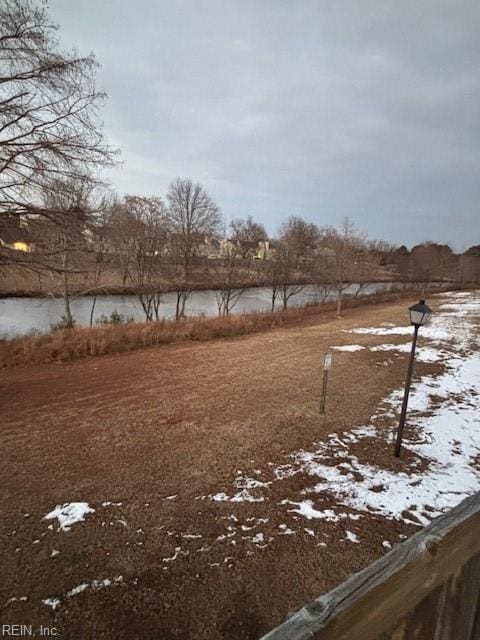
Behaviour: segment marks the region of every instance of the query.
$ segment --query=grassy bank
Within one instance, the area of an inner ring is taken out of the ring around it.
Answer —
[[[205,341],[245,335],[270,330],[276,327],[296,324],[311,320],[330,319],[335,315],[336,303],[324,303],[322,304],[290,309],[272,313],[255,313],[223,317],[191,318],[177,322],[169,320],[149,323],[135,323],[115,325],[105,325],[58,330],[45,334],[31,335],[23,337],[0,341],[0,367],[6,367],[62,361],[70,361],[89,356],[97,356],[124,352],[158,345],[192,341]],[[346,298],[342,306],[346,309],[398,301],[403,298],[410,298],[418,292],[411,290],[402,292],[377,294],[355,298]]]

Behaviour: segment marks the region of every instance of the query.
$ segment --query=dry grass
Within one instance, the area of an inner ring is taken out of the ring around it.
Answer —
[[[34,335],[0,341],[0,368],[57,361],[71,361],[88,356],[97,356],[118,353],[171,343],[193,341],[206,341],[245,335],[270,330],[276,327],[315,321],[332,319],[335,312],[335,303],[326,303],[271,313],[255,313],[223,317],[193,318],[180,321],[163,320],[158,322],[115,325],[106,325],[55,330],[50,333]],[[343,305],[344,309],[393,302],[413,295],[411,291],[370,295],[359,298],[345,298]]]

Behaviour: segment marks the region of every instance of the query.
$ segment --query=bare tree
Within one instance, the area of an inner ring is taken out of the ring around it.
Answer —
[[[318,228],[313,223],[308,223],[299,217],[293,216],[280,226],[279,237],[275,245],[275,253],[273,259],[275,267],[271,269],[271,275],[274,282],[272,290],[272,310],[278,293],[281,297],[283,309],[287,309],[290,299],[299,293],[305,288],[307,279],[306,274],[310,272],[316,245],[319,235]]]
[[[280,294],[281,280],[282,282],[281,262],[278,258],[276,252],[270,260],[262,262],[261,266],[262,272],[266,273],[266,280],[268,281],[270,288],[271,312],[273,313],[275,310],[277,300]]]
[[[120,276],[123,288],[132,282],[132,268],[135,252],[135,235],[136,223],[134,218],[126,205],[125,200],[119,200],[116,196],[111,203],[109,224],[108,225],[108,237],[114,256],[114,265]]]
[[[312,261],[315,250],[317,246],[320,235],[319,229],[315,224],[307,222],[299,216],[291,216],[280,226],[279,237],[283,242],[287,242],[292,252],[297,258],[299,264],[307,264]]]
[[[451,280],[455,279],[458,268],[458,260],[451,248],[447,245],[442,245],[432,242],[424,242],[413,247],[410,254],[410,278],[415,281],[423,283],[423,291],[427,288],[432,281],[436,281]]]
[[[259,247],[259,243],[268,239],[268,236],[263,225],[254,221],[252,216],[248,216],[244,219],[238,218],[233,220],[230,224],[232,242],[237,245],[241,254],[242,258],[246,258]]]
[[[147,321],[159,320],[159,308],[165,294],[165,284],[164,279],[167,232],[165,207],[161,198],[149,197],[126,196],[124,200],[125,217],[129,219],[130,223],[127,227],[129,235],[129,248],[131,252],[131,279],[138,298],[142,306]]]
[[[346,217],[339,229],[327,227],[321,230],[321,237],[316,257],[317,267],[325,276],[337,295],[337,316],[341,316],[343,294],[352,282],[356,282],[362,275],[365,264],[365,258],[368,254],[366,250],[366,237],[355,230],[354,224]]]
[[[281,297],[283,310],[287,309],[290,299],[302,291],[305,287],[306,283],[298,282],[299,275],[297,257],[286,242],[278,242],[273,260],[276,267],[274,274],[274,278],[275,284],[272,288],[272,309],[275,304],[274,300],[277,296]]]
[[[76,52],[66,53],[59,50],[56,34],[58,27],[51,23],[46,4],[35,6],[31,0],[2,0],[0,7],[0,85],[2,89],[0,100],[0,214],[39,214],[49,216],[65,215],[72,211],[55,209],[55,202],[45,202],[43,195],[52,183],[57,181],[70,182],[79,178],[94,180],[93,169],[113,163],[113,152],[105,143],[97,113],[98,108],[106,95],[95,88],[96,61],[92,55],[84,57],[78,56]]]
[[[256,281],[256,271],[252,270],[252,260],[244,259],[242,248],[236,244],[227,245],[224,255],[220,258],[210,262],[210,270],[212,274],[212,283],[215,289],[215,293],[219,315],[229,315],[241,298],[247,288],[254,285]]]
[[[222,219],[220,212],[207,193],[203,186],[188,179],[178,178],[171,183],[167,195],[168,204],[167,215],[169,230],[169,242],[172,276],[177,290],[176,311],[176,319],[184,317],[186,303],[192,291],[195,265],[199,264],[199,247],[206,236],[214,236],[220,232]]]
[[[385,252],[389,251],[387,243],[383,243],[376,241],[367,241],[366,236],[362,234],[357,234],[357,249],[355,259],[355,270],[354,277],[357,288],[353,296],[358,297],[370,285],[378,280],[385,273]],[[382,245],[386,248],[384,250],[380,249]]]
[[[457,276],[457,280],[461,283],[469,282],[480,283],[480,245],[473,245],[458,257]]]
[[[65,327],[70,328],[75,324],[71,310],[72,293],[70,284],[71,276],[86,273],[85,255],[87,251],[87,234],[92,214],[89,204],[89,200],[91,196],[91,183],[80,179],[63,181],[57,180],[46,188],[43,197],[44,206],[50,210],[58,212],[58,216],[43,222],[40,238],[40,250],[39,255],[36,259],[41,268],[46,269],[54,276],[61,275],[62,284],[61,289],[64,302],[64,312],[63,323]]]
[[[111,202],[105,197],[91,223],[89,231],[91,235],[90,240],[89,252],[93,257],[90,288],[87,293],[92,293],[92,304],[90,314],[90,326],[93,326],[95,308],[98,294],[102,289],[101,283],[102,277],[107,267],[111,265],[112,257],[111,246],[112,248],[109,232],[111,226],[112,214],[113,210]]]

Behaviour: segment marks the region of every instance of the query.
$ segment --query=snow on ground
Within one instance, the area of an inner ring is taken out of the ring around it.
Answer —
[[[441,361],[449,357],[450,355],[447,351],[434,348],[422,344],[416,351],[416,360],[422,362],[431,363]],[[410,353],[411,349],[411,342],[400,344],[383,344],[370,347],[370,351],[394,351],[404,353]]]
[[[95,512],[95,510],[91,508],[87,502],[72,502],[58,506],[44,517],[44,520],[57,519],[59,524],[59,530],[65,531],[69,531],[72,525],[78,522],[84,521],[86,514]]]
[[[290,456],[292,463],[271,468],[263,487],[253,485],[245,478],[243,499],[250,501],[268,500],[273,485],[277,489],[297,473],[305,474],[307,480],[296,501],[291,495],[280,501],[279,506],[302,516],[302,521],[320,519],[335,522],[350,517],[371,514],[416,525],[426,525],[434,518],[459,503],[462,499],[478,490],[480,483],[480,473],[474,461],[480,454],[480,359],[478,329],[480,317],[480,300],[474,300],[471,295],[455,295],[455,315],[443,311],[445,304],[432,318],[428,327],[422,327],[419,342],[419,359],[428,362],[443,362],[444,372],[438,375],[427,375],[413,383],[409,403],[409,426],[403,446],[427,461],[427,469],[419,472],[415,461],[405,468],[405,472],[393,471],[360,461],[350,450],[351,445],[373,437],[389,440],[391,433],[375,424],[386,415],[396,424],[404,389],[397,389],[384,399],[368,425],[359,426],[344,434],[332,434],[325,440],[315,443],[310,451],[295,451]],[[353,332],[383,335],[411,335],[412,327],[371,327]],[[376,350],[410,350],[410,344],[402,345],[380,345]],[[212,500],[236,501],[238,494],[231,497],[223,493],[209,496]],[[327,496],[329,509],[320,506]],[[237,477],[236,486],[241,486]]]
[[[347,530],[346,533],[346,537],[345,539],[353,543],[360,543],[360,541],[355,533],[352,532]]]
[[[376,335],[408,335],[412,334],[412,326],[403,326],[401,327],[372,327],[356,328],[349,330],[343,330],[344,332],[349,333],[361,334]]]
[[[390,327],[389,328],[381,327],[374,327],[356,328],[349,330],[344,330],[344,332],[349,333],[373,335],[385,336],[390,335],[398,335],[413,336],[413,329],[412,324],[408,326]],[[433,326],[429,324],[420,329],[422,337],[437,341],[442,341],[452,339],[451,335],[446,329],[441,326]],[[454,313],[455,317],[458,314]],[[433,320],[429,322],[433,323]],[[442,314],[443,316],[447,314]]]
[[[394,351],[400,353],[410,353],[411,347],[411,342],[395,344],[387,343],[368,347],[354,344],[350,345],[332,346],[331,349],[344,352],[354,352],[367,349],[374,352],[379,351]],[[449,357],[450,354],[446,351],[422,345],[416,349],[416,360],[423,362],[437,362]]]
[[[97,591],[104,588],[121,583],[123,580],[123,576],[119,575],[111,579],[107,578],[103,580],[94,580],[90,582],[84,582],[74,587],[65,594],[65,599],[73,597],[89,589]],[[54,610],[62,604],[63,600],[57,597],[50,597],[42,600],[43,604],[50,607]]]
[[[60,599],[56,598],[48,598],[42,600],[42,603],[50,607],[54,610],[58,607],[61,603]]]
[[[239,475],[234,482],[237,489],[241,489],[234,495],[229,497],[226,493],[222,492],[208,496],[212,501],[246,502],[260,502],[264,501],[265,497],[255,497],[251,495],[250,490],[260,488],[266,488],[273,483],[271,482],[264,482],[257,479]],[[205,496],[200,496],[199,499],[205,499]]]

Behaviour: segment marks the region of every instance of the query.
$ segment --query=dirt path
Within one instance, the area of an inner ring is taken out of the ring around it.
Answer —
[[[323,354],[333,345],[352,344],[352,335],[342,331],[357,326],[378,326],[384,323],[407,324],[405,300],[398,304],[349,311],[344,319],[218,342],[177,345],[65,364],[48,365],[0,372],[2,517],[0,523],[2,550],[2,581],[0,588],[1,623],[57,626],[64,638],[137,638],[254,639],[284,619],[287,614],[382,554],[382,540],[409,533],[415,527],[372,518],[366,526],[371,533],[361,545],[349,543],[346,534],[356,515],[337,524],[323,520],[298,526],[299,515],[279,511],[274,485],[268,500],[252,497],[248,491],[269,467],[289,464],[289,453],[309,447],[332,432],[341,433],[368,422],[382,398],[401,385],[407,355],[366,350],[356,353],[335,351],[325,418],[317,415]],[[85,501],[93,511],[68,531],[58,530],[57,520],[43,520],[57,505]],[[289,478],[278,497],[297,496],[304,480],[300,473]],[[363,346],[385,342],[378,335],[356,335],[353,341]],[[439,365],[419,362],[417,374],[436,372]],[[240,476],[252,479],[248,487],[234,479]],[[393,336],[390,342],[405,342],[406,336]],[[237,499],[232,501],[232,486],[236,485]]]

